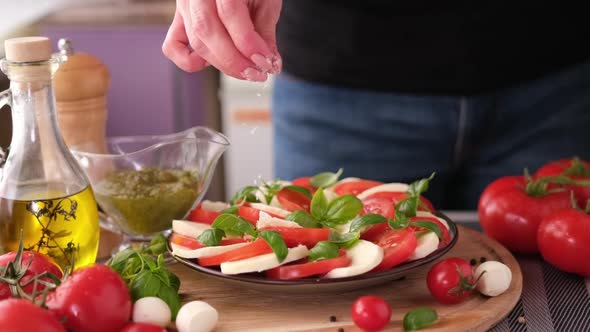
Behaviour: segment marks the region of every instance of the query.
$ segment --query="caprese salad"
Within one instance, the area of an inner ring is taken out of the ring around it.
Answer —
[[[422,195],[428,188],[429,182],[435,175],[410,183],[388,183],[356,178],[340,178],[342,169],[335,173],[324,172],[311,177],[298,178],[292,181],[277,180],[243,188],[228,202],[204,201],[190,213],[189,220],[174,220],[170,244],[173,255],[187,259],[194,259],[201,266],[218,268],[225,274],[263,273],[267,278],[285,280],[308,278],[343,278],[378,272],[386,271],[402,263],[426,257],[452,240],[447,222],[434,214],[434,206]]]

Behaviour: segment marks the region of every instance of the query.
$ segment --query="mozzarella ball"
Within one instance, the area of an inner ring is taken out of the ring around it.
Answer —
[[[505,292],[510,286],[512,278],[512,274],[509,268],[503,263],[496,261],[486,261],[478,266],[475,271],[476,280],[479,278],[477,285],[478,292],[488,296],[497,296]]]
[[[134,303],[132,317],[132,321],[139,323],[146,323],[164,327],[170,324],[171,320],[171,311],[168,305],[161,299],[157,297],[145,297],[139,299]]]
[[[179,332],[209,332],[213,330],[217,323],[218,319],[218,314],[217,310],[207,303],[202,301],[193,301],[183,305],[178,312],[176,319],[176,326]]]

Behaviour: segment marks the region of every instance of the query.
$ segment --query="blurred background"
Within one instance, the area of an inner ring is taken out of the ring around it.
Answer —
[[[272,83],[261,84],[245,82],[230,78],[212,69],[197,73],[189,74],[180,70],[162,54],[161,47],[175,9],[175,0],[0,0],[0,57],[4,57],[3,41],[8,38],[21,36],[40,35],[49,37],[53,41],[56,52],[59,38],[69,38],[75,52],[84,52],[98,57],[107,67],[111,76],[111,83],[107,94],[108,108],[107,136],[162,134],[177,132],[196,125],[204,125],[223,132],[231,139],[232,145],[219,164],[207,198],[221,201],[231,193],[259,178],[268,179],[273,178],[272,163],[272,137],[269,108]],[[9,108],[3,108],[0,112],[0,146],[4,149],[11,143],[11,121]],[[9,83],[4,74],[0,73],[0,91],[8,88]]]

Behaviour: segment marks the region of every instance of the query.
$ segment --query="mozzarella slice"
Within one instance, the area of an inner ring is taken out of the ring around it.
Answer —
[[[228,203],[219,201],[215,201],[203,200],[201,204],[201,208],[205,210],[217,212],[219,212],[231,206]]]
[[[271,201],[269,205],[273,207],[282,208],[282,206],[279,201],[276,195],[271,199]]]
[[[275,218],[266,213],[261,211],[259,215],[259,219],[256,226],[257,229],[261,229],[269,227],[284,227],[297,228],[301,228],[303,227],[295,222],[276,218]]]
[[[489,296],[497,296],[505,292],[510,286],[512,278],[511,270],[503,263],[496,261],[486,261],[477,267],[474,274],[477,281],[479,280],[476,287],[480,293]]]
[[[363,199],[370,196],[371,195],[380,192],[404,192],[408,191],[409,187],[409,185],[404,183],[386,183],[388,184],[384,184],[374,187],[370,188],[364,191],[357,195],[358,198],[362,200]]]
[[[272,253],[256,256],[251,258],[230,262],[225,262],[220,265],[221,272],[225,274],[236,274],[256,272],[260,272],[277,267],[281,265],[307,257],[309,252],[308,248],[303,245],[288,249],[288,254],[283,262],[279,262],[274,252]]]
[[[248,244],[250,244],[246,242],[229,245],[221,246],[214,246],[206,247],[195,249],[189,249],[185,247],[178,245],[174,243],[170,243],[172,250],[172,254],[176,256],[188,259],[202,258],[224,253],[225,252],[242,247]]]
[[[196,239],[206,230],[211,228],[211,226],[207,224],[189,221],[183,220],[173,220],[172,224],[172,228],[174,232],[184,236]]]
[[[417,211],[416,214],[417,217],[428,217],[435,218],[440,221],[443,225],[445,225],[447,229],[450,229],[448,224],[447,221],[429,212],[423,211]]]
[[[259,203],[250,203],[250,207],[278,216],[282,218],[286,217],[290,212],[281,208],[279,208]]]
[[[325,275],[325,278],[341,278],[359,275],[370,271],[380,264],[383,258],[384,253],[381,247],[371,242],[363,240],[359,240],[355,245],[347,250],[346,255],[351,258],[351,265],[347,267],[337,268],[332,270]]]
[[[407,260],[415,260],[423,258],[427,256],[438,249],[439,242],[439,238],[434,232],[430,231],[420,232],[416,233],[417,237],[417,247],[412,255]]]

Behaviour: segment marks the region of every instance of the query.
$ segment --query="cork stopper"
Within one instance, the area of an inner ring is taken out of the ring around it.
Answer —
[[[49,38],[45,37],[23,37],[10,39],[5,41],[5,53],[7,61],[16,62],[28,62],[45,61],[51,59],[52,55],[52,50]]]

